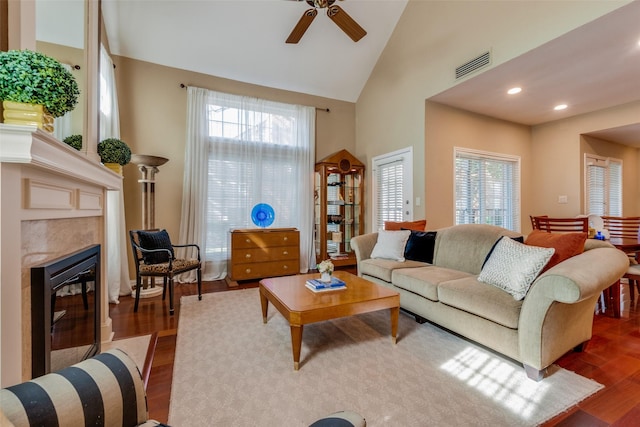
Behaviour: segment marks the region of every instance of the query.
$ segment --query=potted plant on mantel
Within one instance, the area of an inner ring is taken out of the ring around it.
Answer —
[[[82,149],[82,135],[76,134],[65,137],[63,140],[63,142],[70,146],[79,151]]]
[[[115,172],[122,175],[122,167],[130,162],[131,158],[131,151],[128,145],[120,139],[114,138],[108,138],[98,143],[97,150],[103,164]]]
[[[3,102],[3,109],[4,123],[36,126],[48,132],[53,132],[53,118],[62,116],[75,108],[80,93],[75,77],[56,60],[43,54],[28,50],[10,50],[6,52],[0,52],[0,98]]]

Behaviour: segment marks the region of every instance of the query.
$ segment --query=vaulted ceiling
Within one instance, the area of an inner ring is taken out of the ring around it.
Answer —
[[[321,9],[298,44],[284,43],[305,10],[310,9],[306,1],[286,0],[102,0],[102,9],[111,52],[116,55],[254,84],[352,102],[356,102],[376,63],[404,10],[408,0],[347,0],[335,2],[367,31],[367,36],[354,43]],[[594,21],[501,65],[465,77],[455,86],[430,99],[467,110],[523,124],[533,125],[640,100],[640,1],[636,0]],[[594,136],[640,147],[640,117],[638,122],[620,128],[598,131]],[[67,4],[56,9],[72,16],[69,4],[80,3],[72,0],[48,0],[44,3]],[[524,90],[518,97],[507,97],[505,89],[518,85]],[[560,113],[553,111],[553,104],[565,102],[570,107]],[[66,26],[57,25],[57,33]]]
[[[284,42],[304,12],[312,7],[304,1],[287,0],[183,1],[145,1],[139,0],[113,1],[105,0],[102,7],[111,50],[114,54],[178,68],[245,82],[352,102],[356,101],[405,7],[407,0],[347,0],[336,3],[367,31],[367,35],[358,42],[353,42],[326,14],[322,8],[298,44],[288,44]]]

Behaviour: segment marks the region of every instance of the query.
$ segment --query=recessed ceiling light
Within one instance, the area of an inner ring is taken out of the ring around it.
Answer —
[[[554,110],[558,111],[566,109],[568,107],[567,104],[560,104],[556,106],[555,105]]]
[[[521,92],[523,90],[519,87],[515,87],[510,89],[509,89],[507,93],[513,95],[511,94],[516,94]]]

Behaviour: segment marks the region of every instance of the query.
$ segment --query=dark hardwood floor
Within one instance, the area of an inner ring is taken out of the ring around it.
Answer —
[[[567,354],[557,361],[558,365],[603,384],[605,388],[544,425],[548,426],[614,426],[619,427],[640,425],[640,304],[638,295],[633,305],[629,299],[627,285],[622,286],[622,318],[615,319],[606,315],[596,315],[594,319],[593,337],[584,352]],[[174,317],[168,315],[168,299],[164,303],[160,297],[141,299],[138,313],[133,314],[133,298],[121,297],[119,305],[109,305],[116,339],[156,333],[158,337],[147,386],[147,395],[150,418],[167,423],[177,329],[180,312],[180,296],[197,294],[196,284],[180,284],[175,287],[176,304]],[[225,291],[230,290],[224,281],[203,282],[203,293]],[[251,282],[233,289],[241,289],[257,286],[257,282]]]

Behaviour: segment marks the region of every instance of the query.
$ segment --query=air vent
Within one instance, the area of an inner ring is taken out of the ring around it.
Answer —
[[[490,64],[491,62],[491,55],[489,50],[479,56],[464,64],[456,68],[455,73],[457,80]]]

